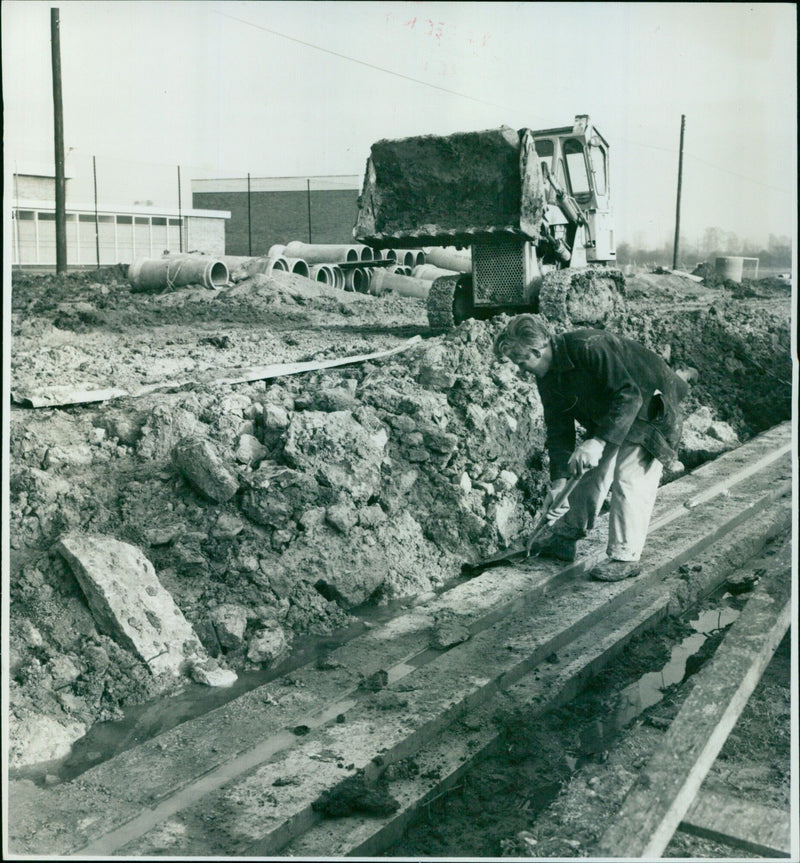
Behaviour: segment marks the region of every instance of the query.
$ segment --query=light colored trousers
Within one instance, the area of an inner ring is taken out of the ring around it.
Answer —
[[[610,489],[611,493],[607,553],[611,559],[636,562],[640,558],[644,545],[663,467],[662,463],[638,445],[624,443],[619,447],[607,443],[598,466],[586,472],[569,497],[569,511],[553,525],[554,533],[572,539],[582,539],[591,530]]]

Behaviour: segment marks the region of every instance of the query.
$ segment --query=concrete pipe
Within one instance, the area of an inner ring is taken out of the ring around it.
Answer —
[[[376,269],[370,282],[369,292],[375,296],[381,296],[390,293],[400,296],[426,299],[430,290],[431,282],[386,272],[384,269]]]
[[[271,273],[273,270],[277,270],[287,272],[289,271],[289,264],[287,259],[282,256],[272,259],[268,259],[267,270],[267,274]]]
[[[252,263],[247,266],[247,270],[251,276],[259,274],[269,276],[274,270],[283,271],[288,271],[289,267],[288,262],[281,256],[272,257],[272,256],[255,258]]]
[[[229,274],[227,266],[219,259],[201,256],[191,257],[176,256],[171,258],[157,259],[142,258],[135,260],[128,268],[128,278],[134,292],[162,289],[169,287],[180,287],[199,284],[211,289],[218,289],[228,284]]]
[[[398,249],[396,252],[396,259],[397,264],[405,266],[414,266],[415,262],[415,254],[412,250]]]
[[[345,275],[343,270],[334,263],[331,267],[334,274],[334,287],[339,289],[344,290],[345,284]]]
[[[266,257],[271,258],[275,258],[279,257],[283,255],[285,251],[285,245],[281,244],[273,244],[269,249]]]
[[[370,282],[370,277],[365,269],[359,267],[348,270],[345,274],[345,283],[344,290],[352,292],[367,293]]]
[[[288,257],[284,259],[288,266],[289,271],[296,274],[307,277],[309,276],[309,266],[306,260],[302,258],[294,258]]]
[[[287,244],[283,254],[288,257],[302,258],[310,265],[336,263],[342,261],[360,261],[358,247],[351,245],[317,244],[308,244],[298,241],[292,241]]]
[[[415,255],[415,266],[423,266],[426,262],[426,256],[423,250],[416,250]]]
[[[727,256],[723,257],[717,257],[715,261],[715,273],[717,277],[733,281],[737,283],[741,283],[743,278],[744,264],[744,258],[740,256]]]
[[[371,247],[361,244],[360,244],[355,247],[359,253],[359,257],[361,261],[370,261],[374,259],[375,255]]]
[[[328,264],[315,264],[310,267],[309,276],[312,280],[329,286],[334,287],[336,279],[332,266]]]
[[[428,281],[433,281],[439,277],[457,275],[459,274],[454,271],[437,267],[431,264],[416,265],[412,270],[411,275],[415,278],[422,279]]]
[[[432,247],[425,250],[426,262],[439,267],[462,273],[472,273],[472,263],[471,252],[468,250],[459,251],[452,247]]]
[[[382,252],[382,257],[388,260],[395,261],[397,260],[397,254],[396,250],[392,249],[383,249]]]

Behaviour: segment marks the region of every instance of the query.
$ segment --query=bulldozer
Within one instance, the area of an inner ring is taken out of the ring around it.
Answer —
[[[393,249],[445,246],[471,250],[471,271],[437,278],[432,284],[427,299],[429,325],[436,330],[449,329],[470,318],[537,311],[562,329],[574,325],[601,326],[619,310],[624,292],[624,276],[614,267],[616,256],[610,192],[609,144],[585,115],[577,115],[573,125],[536,131],[508,127],[442,136],[428,135],[379,141],[371,145],[353,233],[355,240],[374,248]]]

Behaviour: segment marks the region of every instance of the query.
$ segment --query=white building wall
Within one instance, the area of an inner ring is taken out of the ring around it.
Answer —
[[[210,255],[225,255],[225,220],[220,218],[201,218],[190,216],[186,218],[187,241],[186,246],[186,251],[201,251]]]

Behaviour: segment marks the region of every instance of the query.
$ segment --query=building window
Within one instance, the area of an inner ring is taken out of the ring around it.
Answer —
[[[22,221],[33,220],[35,219],[35,215],[34,211],[17,211],[17,218]]]
[[[166,218],[162,217],[152,217],[152,224],[156,226],[166,226],[167,222]]]
[[[116,219],[118,224],[128,224],[126,225],[132,224],[133,218],[130,216],[117,215]]]
[[[181,224],[181,219],[171,218],[169,220],[169,225],[174,226],[180,226]]]
[[[88,222],[94,223],[95,219],[94,215],[84,214],[79,214],[79,221],[81,222],[90,223]]]
[[[43,212],[39,212],[38,217],[39,221],[55,221],[55,213]]]

